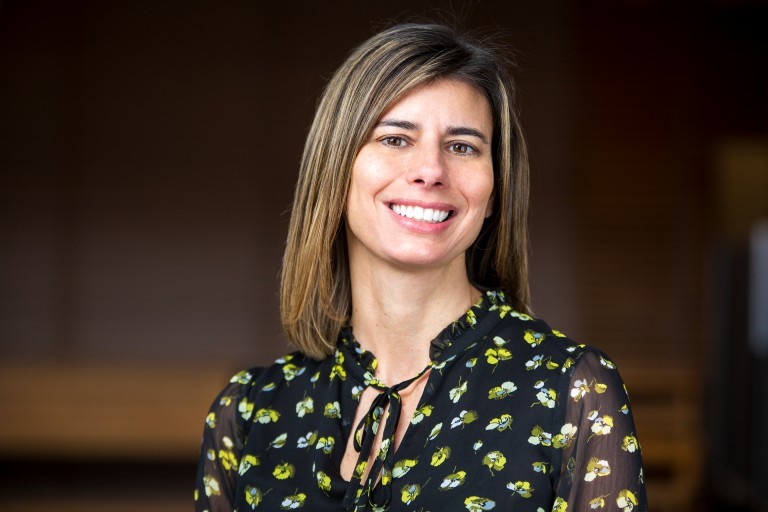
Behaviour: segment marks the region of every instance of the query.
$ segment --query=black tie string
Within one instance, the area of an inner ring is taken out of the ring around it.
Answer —
[[[354,438],[353,445],[359,455],[351,481],[357,481],[357,485],[350,485],[344,500],[345,510],[367,510],[367,501],[378,507],[386,507],[391,499],[391,482],[394,465],[395,435],[402,408],[402,402],[399,391],[406,388],[423,375],[430,368],[429,366],[414,377],[389,388],[384,387],[377,381],[369,382],[371,386],[382,391],[375,399],[353,433]],[[363,472],[358,470],[364,462],[368,464],[378,429],[386,410],[387,413],[381,445],[364,483],[359,479]],[[375,486],[380,477],[383,481],[383,485]]]

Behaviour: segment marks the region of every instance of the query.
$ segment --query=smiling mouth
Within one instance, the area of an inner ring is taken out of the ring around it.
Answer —
[[[393,204],[390,204],[390,209],[400,216],[403,216],[416,221],[432,223],[439,223],[443,222],[451,215],[452,211],[450,210],[441,210],[429,208],[424,208],[417,206]]]

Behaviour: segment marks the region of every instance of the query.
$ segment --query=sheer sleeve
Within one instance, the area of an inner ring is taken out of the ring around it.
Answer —
[[[564,413],[564,425],[561,430],[562,438],[571,440],[563,444],[563,457],[556,489],[557,500],[553,511],[568,510],[588,510],[599,509],[643,512],[647,510],[647,505],[640,448],[625,386],[614,364],[601,352],[588,348],[577,361],[569,379],[564,379],[568,386],[561,396],[567,402]]]
[[[248,420],[252,414],[253,404],[248,401],[248,393],[255,377],[259,372],[258,368],[237,373],[215,399],[205,420],[194,494],[196,512],[231,512],[234,508],[236,478],[247,431]]]

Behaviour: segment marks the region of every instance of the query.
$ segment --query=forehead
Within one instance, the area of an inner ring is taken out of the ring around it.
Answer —
[[[492,116],[490,104],[485,94],[477,87],[465,81],[451,78],[443,78],[416,86],[404,92],[387,106],[380,117],[379,121],[389,118],[399,118],[406,116],[406,120],[419,122],[419,119],[410,119],[410,117],[424,118],[453,125],[470,125],[476,128],[486,130],[489,135],[492,128]]]

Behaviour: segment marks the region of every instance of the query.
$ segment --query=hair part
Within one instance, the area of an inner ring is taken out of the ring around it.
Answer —
[[[354,159],[373,127],[387,107],[412,88],[444,78],[458,79],[478,88],[488,99],[493,116],[493,136],[492,145],[494,176],[493,212],[485,222],[477,239],[467,252],[466,262],[469,280],[479,289],[502,288],[516,309],[529,313],[527,210],[529,186],[527,152],[516,109],[514,84],[508,70],[512,63],[487,41],[481,43],[445,25],[425,24],[400,24],[378,33],[353,50],[328,83],[319,101],[302,156],[281,272],[280,299],[281,319],[288,340],[309,357],[321,359],[332,353],[341,327],[348,322],[351,310],[351,289],[344,223],[344,214]]]

